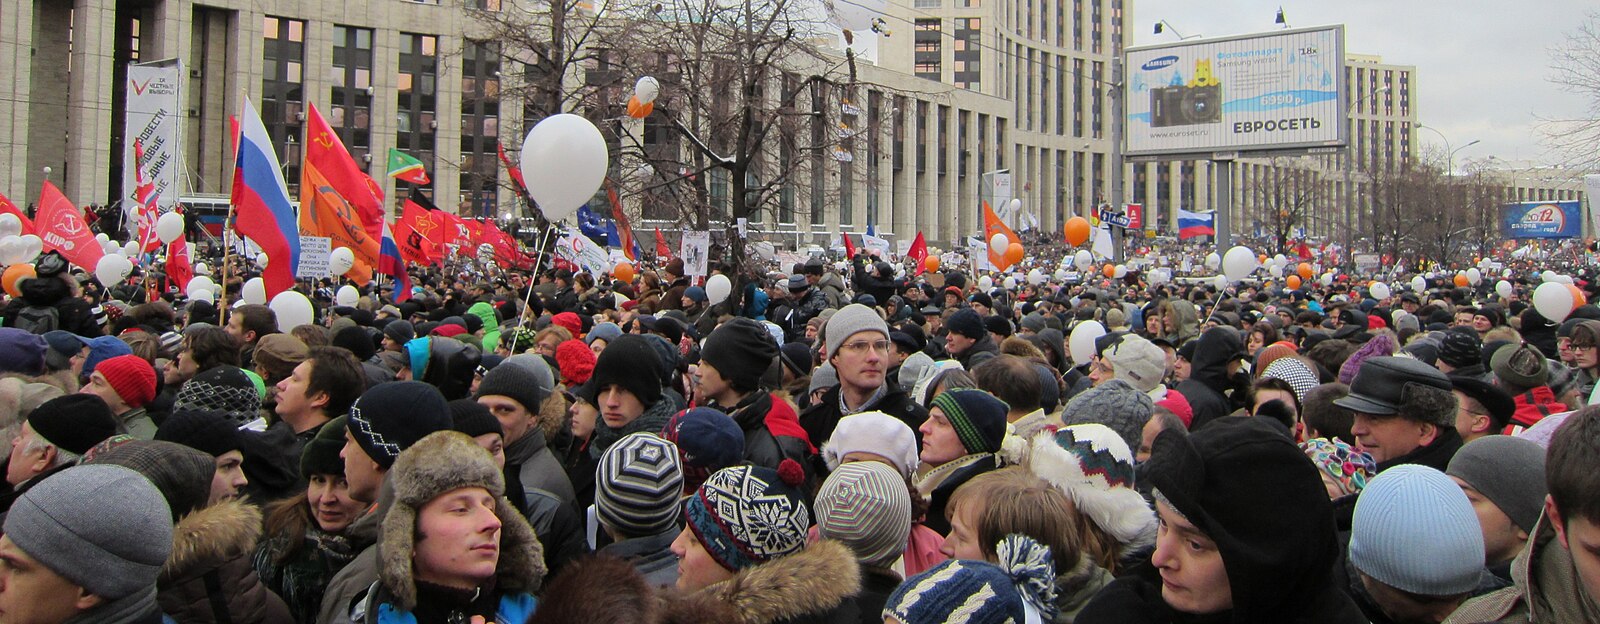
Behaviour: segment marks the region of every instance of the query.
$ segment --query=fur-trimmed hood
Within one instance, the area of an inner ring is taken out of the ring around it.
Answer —
[[[598,555],[583,558],[569,565],[549,583],[537,610],[527,624],[563,624],[571,622],[594,624],[742,624],[742,620],[732,607],[703,594],[684,595],[670,588],[655,588],[632,564],[621,558],[608,555]]]
[[[732,579],[715,584],[696,593],[694,597],[709,597],[731,607],[741,615],[743,624],[766,624],[829,611],[860,592],[861,584],[860,566],[852,552],[840,542],[822,539],[799,552],[739,571]]]
[[[196,510],[180,519],[174,528],[173,549],[160,574],[161,581],[179,580],[217,567],[233,559],[253,553],[261,534],[262,514],[258,507],[241,501],[229,500]]]

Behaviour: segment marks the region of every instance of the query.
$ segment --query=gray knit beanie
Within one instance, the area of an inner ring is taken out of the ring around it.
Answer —
[[[889,332],[887,325],[879,314],[869,307],[859,304],[851,304],[842,308],[825,323],[825,330],[827,353],[830,358],[838,352],[839,348],[858,332],[876,332],[882,335],[884,340],[888,340]]]
[[[522,405],[524,409],[530,413],[538,413],[546,395],[542,393],[540,381],[536,372],[529,367],[508,362],[504,362],[484,375],[474,399],[486,396],[505,396]]]
[[[153,586],[172,548],[173,522],[164,498],[151,482],[133,470],[119,466],[95,465],[70,468],[41,482],[17,499],[4,521],[4,533],[24,552],[67,580],[104,599],[117,600]]]
[[[1452,596],[1473,591],[1477,586],[1484,563],[1485,549],[1481,531],[1470,501],[1458,486],[1443,473],[1422,465],[1400,465],[1383,471],[1363,489],[1355,507],[1349,544],[1348,559],[1355,568],[1375,580],[1402,591],[1429,596]]]
[[[1112,379],[1092,388],[1071,399],[1063,409],[1062,420],[1064,425],[1096,423],[1105,425],[1113,430],[1132,448],[1139,448],[1145,423],[1149,420],[1153,410],[1153,401],[1148,395],[1119,379]]]
[[[1545,450],[1536,443],[1518,437],[1495,435],[1476,440],[1461,448],[1452,458],[1447,467],[1446,474],[1458,478],[1490,500],[1516,525],[1531,534],[1542,511],[1547,489],[1545,474]]]
[[[831,388],[839,384],[837,372],[830,363],[825,363],[812,372],[808,389],[808,394],[813,393],[819,390]]]
[[[606,450],[597,465],[595,487],[595,508],[600,522],[628,537],[647,537],[675,529],[680,512],[678,504],[683,491],[683,474],[677,446],[653,434],[638,432],[623,437]]]

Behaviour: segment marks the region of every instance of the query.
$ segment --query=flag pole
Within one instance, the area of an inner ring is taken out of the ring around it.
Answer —
[[[227,214],[224,221],[223,234],[224,251],[222,273],[222,281],[219,286],[218,307],[220,323],[226,328],[231,307],[227,303],[227,292],[230,270],[232,251],[232,246],[228,244],[226,240],[227,232],[232,228],[235,217],[235,204],[230,200]]]
[[[557,225],[551,222],[540,237],[538,248],[536,249],[535,262],[532,268],[530,279],[525,296],[523,311],[524,315],[529,308],[534,287],[537,282],[539,268],[542,263],[543,250],[549,237]]]

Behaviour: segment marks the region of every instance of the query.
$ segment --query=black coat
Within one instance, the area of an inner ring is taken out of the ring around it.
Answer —
[[[840,409],[840,386],[834,386],[825,393],[819,401],[801,413],[799,419],[810,440],[816,447],[821,448],[830,438],[840,419],[844,417]],[[862,411],[880,411],[905,422],[915,433],[928,416],[927,410],[913,400],[906,392],[899,390],[897,384],[891,383],[889,390],[877,403]],[[920,446],[920,432],[917,440]]]
[[[1234,386],[1228,371],[1228,365],[1244,353],[1243,344],[1235,330],[1224,327],[1215,327],[1202,333],[1196,348],[1189,378],[1178,384],[1176,389],[1189,403],[1193,412],[1193,419],[1189,428],[1195,430],[1217,419],[1232,413],[1237,407],[1227,394]]]
[[[95,323],[91,305],[81,298],[71,296],[71,287],[61,278],[35,278],[22,281],[18,286],[23,296],[13,299],[0,313],[4,318],[4,327],[15,327],[15,322],[23,308],[30,306],[53,307],[58,311],[58,328],[88,338],[97,337],[103,334],[101,327]]]

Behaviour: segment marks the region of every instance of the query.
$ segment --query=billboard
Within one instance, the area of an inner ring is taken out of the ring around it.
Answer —
[[[124,124],[123,169],[123,204],[128,208],[154,202],[162,213],[173,210],[178,200],[179,130],[185,116],[181,107],[180,89],[183,73],[181,64],[175,60],[164,60],[151,63],[128,65],[125,89],[126,101]],[[142,159],[136,159],[135,143],[142,149]]]
[[[1547,238],[1553,239],[1576,238],[1582,236],[1582,219],[1581,202],[1576,200],[1548,202],[1525,202],[1505,204],[1501,208],[1501,230],[1504,237],[1510,239]]]
[[[1130,156],[1344,146],[1347,138],[1344,74],[1343,26],[1330,26],[1131,48],[1126,52],[1124,69],[1125,151]]]

